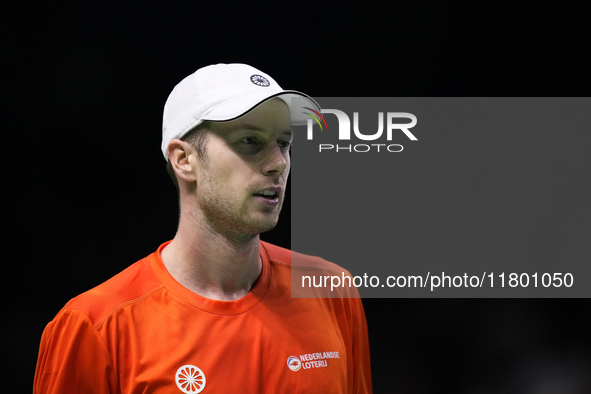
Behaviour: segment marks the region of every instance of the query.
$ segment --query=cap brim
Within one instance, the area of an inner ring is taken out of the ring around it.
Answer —
[[[222,103],[203,115],[202,120],[219,121],[230,121],[238,118],[244,115],[263,103],[274,98],[280,98],[287,104],[290,110],[291,121],[291,125],[296,126],[306,125],[308,117],[304,112],[308,112],[307,107],[321,113],[321,108],[315,100],[306,94],[297,91],[289,90],[285,90],[270,94],[268,91],[257,91],[231,99]]]

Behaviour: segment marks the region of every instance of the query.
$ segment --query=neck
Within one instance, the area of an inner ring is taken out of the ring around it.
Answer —
[[[259,235],[248,236],[233,234],[223,234],[212,227],[200,214],[186,215],[181,214],[178,231],[172,242],[163,249],[161,255],[164,265],[175,280],[188,289],[204,297],[217,300],[232,301],[240,298],[247,294],[254,285],[262,270],[259,248]]]

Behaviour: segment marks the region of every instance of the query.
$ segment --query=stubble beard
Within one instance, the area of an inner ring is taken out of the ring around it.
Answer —
[[[202,180],[197,192],[198,202],[208,226],[218,233],[228,238],[237,242],[242,242],[250,240],[262,233],[272,230],[277,224],[279,216],[283,203],[283,196],[279,200],[279,205],[274,209],[272,213],[266,213],[262,211],[252,212],[253,208],[250,202],[245,203],[239,196],[234,199],[224,191],[216,189],[212,174],[207,174]]]

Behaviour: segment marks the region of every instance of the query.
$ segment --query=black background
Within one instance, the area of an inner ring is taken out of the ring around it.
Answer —
[[[165,171],[160,149],[162,107],[173,85],[198,68],[213,63],[246,62],[272,75],[285,89],[296,89],[314,96],[588,96],[591,88],[587,55],[590,39],[582,11],[572,7],[541,8],[539,3],[453,5],[416,2],[386,6],[364,2],[353,7],[304,2],[224,4],[143,2],[111,4],[101,2],[15,3],[3,6],[2,109],[5,166],[3,187],[4,215],[4,333],[5,375],[18,391],[28,391],[32,384],[39,341],[44,327],[70,298],[95,286],[156,249],[158,245],[174,236],[177,217],[176,193]],[[591,351],[589,300],[517,299],[364,299],[370,334],[374,391],[420,393],[581,393],[590,391]],[[262,239],[290,247],[289,204],[278,227]]]

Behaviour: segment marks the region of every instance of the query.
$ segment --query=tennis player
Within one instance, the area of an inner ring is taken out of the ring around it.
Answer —
[[[201,68],[181,81],[172,91],[164,107],[162,152],[179,193],[180,217],[176,237],[159,246],[155,252],[137,262],[104,283],[72,299],[47,326],[42,336],[34,383],[34,394],[113,393],[338,393],[370,393],[371,387],[367,326],[360,298],[291,298],[292,259],[308,267],[339,267],[319,258],[298,254],[260,240],[259,234],[273,228],[277,223],[285,195],[286,183],[290,169],[291,125],[305,121],[300,104],[320,112],[317,102],[303,93],[283,89],[268,75],[246,64],[218,64]]]

